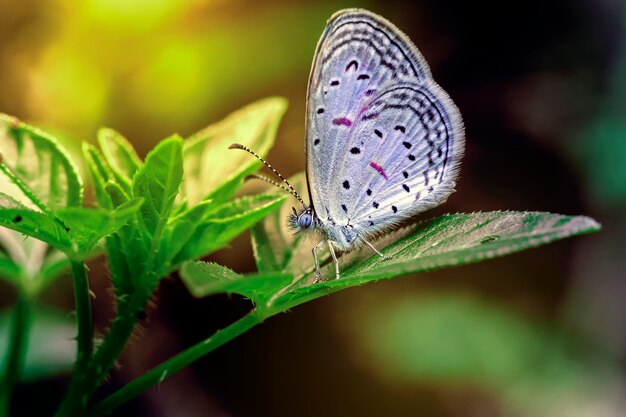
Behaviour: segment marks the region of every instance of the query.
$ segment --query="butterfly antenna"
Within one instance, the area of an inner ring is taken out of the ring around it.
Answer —
[[[306,208],[307,206],[306,204],[297,192],[289,182],[276,170],[263,158],[253,151],[247,147],[243,145],[235,143],[230,145],[228,149],[240,149],[245,151],[249,153],[255,157],[263,163],[267,167],[278,177],[281,179],[281,180],[287,187],[271,179],[261,175],[256,175],[256,174],[248,176],[247,178],[256,178],[262,180],[278,187],[288,192],[301,202],[300,203]]]
[[[252,179],[258,179],[266,182],[277,187],[282,189],[296,198],[302,203],[305,208],[306,205],[299,195],[287,187],[280,183],[272,179],[262,175],[258,174],[250,174],[245,179],[246,181]]]

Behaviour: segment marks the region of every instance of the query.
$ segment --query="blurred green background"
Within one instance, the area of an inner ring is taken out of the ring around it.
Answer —
[[[600,233],[557,243],[540,249],[466,267],[405,277],[358,288],[320,300],[268,321],[118,410],[114,415],[153,416],[524,416],[625,416],[626,412],[626,6],[621,1],[599,0],[513,1],[499,4],[444,0],[327,1],[171,0],[0,0],[0,110],[56,133],[70,149],[78,150],[80,141],[94,141],[97,127],[109,126],[125,134],[143,155],[161,139],[176,131],[185,137],[247,103],[272,94],[288,97],[290,106],[269,159],[285,176],[304,170],[303,133],[306,82],[315,45],[330,14],[343,7],[365,7],[386,17],[408,34],[430,63],[435,79],[446,89],[463,112],[468,145],[457,193],[443,206],[425,216],[454,211],[537,210],[592,216],[604,225]],[[235,297],[192,298],[176,276],[162,282],[141,332],[127,349],[101,395],[105,395],[171,355],[199,341],[249,310],[248,301]],[[44,323],[36,327],[34,362],[26,371],[29,382],[16,389],[14,415],[47,415],[58,404],[67,382],[68,333],[47,335],[45,321],[69,319],[73,303],[70,279],[61,279],[44,296],[47,306],[68,314],[44,313]],[[90,263],[97,333],[105,333],[112,315],[111,287],[102,259]],[[254,269],[248,235],[211,258],[244,273]],[[7,312],[16,299],[12,289],[0,282],[0,307]],[[0,351],[7,334],[6,320],[0,317]]]

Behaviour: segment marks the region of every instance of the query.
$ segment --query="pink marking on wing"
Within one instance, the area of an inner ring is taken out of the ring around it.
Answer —
[[[386,179],[384,180],[388,180],[388,177],[384,170],[384,168],[380,165],[373,161],[371,161],[369,165],[373,168],[381,175]]]
[[[352,121],[347,118],[343,117],[344,118],[336,118],[332,120],[333,124],[338,125],[352,126]]]

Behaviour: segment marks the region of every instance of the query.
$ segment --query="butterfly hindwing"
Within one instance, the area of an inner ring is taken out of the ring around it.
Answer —
[[[356,228],[363,229],[366,234],[373,234],[377,231],[442,203],[454,190],[458,167],[463,150],[463,135],[460,114],[445,92],[434,83],[428,82],[421,85],[413,84],[392,85],[375,97],[357,121],[348,138],[349,148],[343,159],[338,174],[330,183],[329,194],[339,196],[329,202],[331,212],[341,225],[348,221]],[[349,150],[357,146],[361,152],[355,154]]]

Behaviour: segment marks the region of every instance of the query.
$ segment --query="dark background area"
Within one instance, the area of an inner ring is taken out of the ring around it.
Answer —
[[[0,0],[0,110],[54,132],[78,155],[80,140],[94,142],[97,127],[109,126],[127,135],[143,157],[158,141],[174,132],[187,136],[251,101],[271,95],[287,96],[290,106],[268,159],[287,176],[304,170],[303,138],[306,83],[315,45],[330,14],[343,7],[365,7],[388,18],[410,37],[430,63],[434,77],[460,108],[465,123],[467,148],[456,193],[444,205],[423,216],[452,212],[530,210],[589,215],[603,224],[603,231],[484,263],[399,278],[354,289],[316,301],[269,320],[119,409],[114,415],[153,416],[464,416],[619,416],[626,412],[625,373],[626,331],[626,67],[626,7],[620,0],[514,1],[496,4],[446,0],[337,2],[235,1],[138,1]],[[193,299],[176,275],[162,281],[142,326],[100,395],[104,396],[177,352],[200,341],[249,311],[249,302],[235,295]],[[15,415],[45,415],[57,405],[69,379],[67,374],[19,386],[14,397]],[[111,288],[103,258],[89,264],[97,331],[104,334],[112,317]],[[247,233],[210,258],[241,272],[255,271]],[[58,280],[45,296],[45,303],[68,313],[74,308],[70,278]],[[0,282],[0,306],[8,310],[16,298],[10,287]]]

